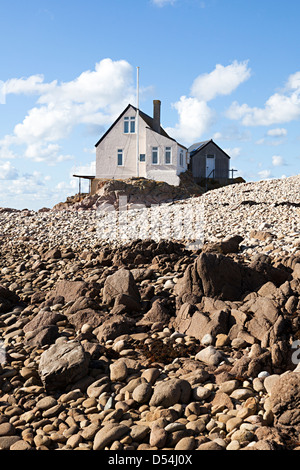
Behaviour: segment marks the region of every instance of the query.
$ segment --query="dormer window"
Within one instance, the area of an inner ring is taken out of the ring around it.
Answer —
[[[124,120],[124,133],[127,134],[131,133],[135,133],[135,117],[125,117]]]

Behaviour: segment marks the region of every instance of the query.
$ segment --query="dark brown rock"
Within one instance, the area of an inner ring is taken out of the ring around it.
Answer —
[[[87,296],[79,296],[71,306],[67,309],[66,310],[66,315],[73,314],[81,310],[91,309],[96,310],[100,309],[99,308],[99,303],[94,299]]]
[[[275,301],[268,298],[264,297],[257,296],[244,303],[244,304],[241,308],[242,311],[247,312],[251,312],[252,316],[251,320],[246,324],[247,329],[250,334],[254,337],[261,341],[270,328],[275,324],[279,317],[279,309]]]
[[[55,343],[41,355],[39,366],[39,374],[42,382],[47,390],[64,390],[69,385],[79,380],[88,374],[89,357],[85,352],[79,342],[75,341],[71,341],[69,342]]]
[[[32,346],[43,347],[41,346],[49,345],[53,344],[55,342],[59,335],[59,331],[57,326],[53,325],[50,326],[40,327],[34,330],[31,330],[26,336],[26,341]]]
[[[102,312],[96,311],[90,308],[80,310],[75,313],[68,315],[68,321],[74,326],[75,330],[79,331],[84,324],[89,324],[92,328],[96,328],[98,327],[103,323],[104,319],[104,315]]]
[[[100,342],[104,342],[108,340],[112,340],[124,334],[129,334],[133,332],[135,324],[133,320],[123,315],[112,315],[111,317],[104,321],[101,325],[97,330],[97,338]]]
[[[30,331],[34,331],[43,329],[50,326],[55,325],[60,321],[66,319],[66,316],[62,314],[56,312],[45,310],[46,311],[41,311],[29,322],[24,326],[24,332],[27,333]]]
[[[19,296],[10,290],[1,285],[0,286],[0,313],[4,313],[8,312],[16,305],[20,303],[20,299]]]
[[[136,302],[140,302],[140,294],[131,271],[125,268],[121,268],[113,274],[107,277],[104,284],[103,293],[103,299],[104,303],[111,305],[115,299],[118,295],[123,294],[133,298]]]
[[[183,333],[201,340],[205,334],[210,334],[213,336],[220,334],[227,334],[229,330],[230,310],[220,310],[210,314],[198,311],[199,310],[194,311],[193,307],[188,304],[183,304],[174,321],[174,327],[178,332]]]
[[[226,238],[220,242],[205,244],[202,250],[204,252],[215,252],[223,254],[236,253],[239,251],[239,247],[242,241],[243,241],[243,237],[242,237],[238,235],[235,236]]]
[[[63,281],[59,281],[56,285],[54,290],[50,291],[47,295],[46,299],[52,299],[56,297],[63,297],[65,302],[75,301],[80,297],[84,296],[88,292],[89,288],[88,284],[83,281],[69,281],[65,280]]]
[[[291,436],[295,436],[298,438],[300,431],[300,374],[296,372],[292,372],[287,374],[281,375],[276,383],[276,387],[273,387],[271,391],[271,404],[274,417],[274,425],[281,431],[287,433]]]
[[[46,252],[43,256],[43,260],[47,261],[53,259],[60,259],[61,257],[61,250],[59,248],[55,247]]]
[[[161,322],[166,325],[169,320],[171,315],[169,309],[167,308],[166,301],[163,299],[158,299],[153,302],[152,306],[148,312],[144,315],[142,321],[144,322],[148,322],[152,323]]]

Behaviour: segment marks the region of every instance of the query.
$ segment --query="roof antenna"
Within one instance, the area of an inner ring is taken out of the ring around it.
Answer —
[[[139,71],[140,67],[137,67],[137,108],[136,131],[137,135],[136,142],[136,153],[137,151],[136,160],[136,169],[137,177],[139,177]]]

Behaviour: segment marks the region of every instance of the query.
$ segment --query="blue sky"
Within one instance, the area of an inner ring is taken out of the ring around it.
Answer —
[[[0,207],[31,208],[50,207],[78,191],[78,181],[71,177],[73,173],[94,174],[95,144],[128,103],[136,104],[136,67],[140,66],[140,108],[152,116],[152,101],[159,98],[162,103],[162,124],[170,135],[186,146],[211,138],[232,156],[231,166],[248,181],[300,174],[300,68],[299,55],[300,33],[299,27],[300,3],[296,0],[151,0],[13,0],[1,0],[0,31],[1,56],[0,69]]]

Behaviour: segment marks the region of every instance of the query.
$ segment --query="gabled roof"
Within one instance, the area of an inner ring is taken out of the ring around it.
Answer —
[[[95,144],[95,147],[97,147],[113,128],[122,118],[127,111],[131,107],[136,113],[137,109],[137,108],[130,104],[128,104],[128,105],[115,121],[110,127],[102,136],[99,141]],[[156,132],[154,128],[153,118],[148,115],[142,111],[140,110],[139,109],[139,114],[140,116],[151,130],[154,132]],[[176,142],[176,140],[169,136],[165,130],[161,127],[160,128],[160,132],[159,134],[175,142]],[[187,149],[186,147],[180,144],[179,145],[184,148]]]
[[[228,159],[232,158],[222,149],[211,139],[212,140],[209,140],[197,143],[189,147],[188,151],[191,157],[193,156],[201,150],[203,150],[207,145],[211,143],[217,147]]]

